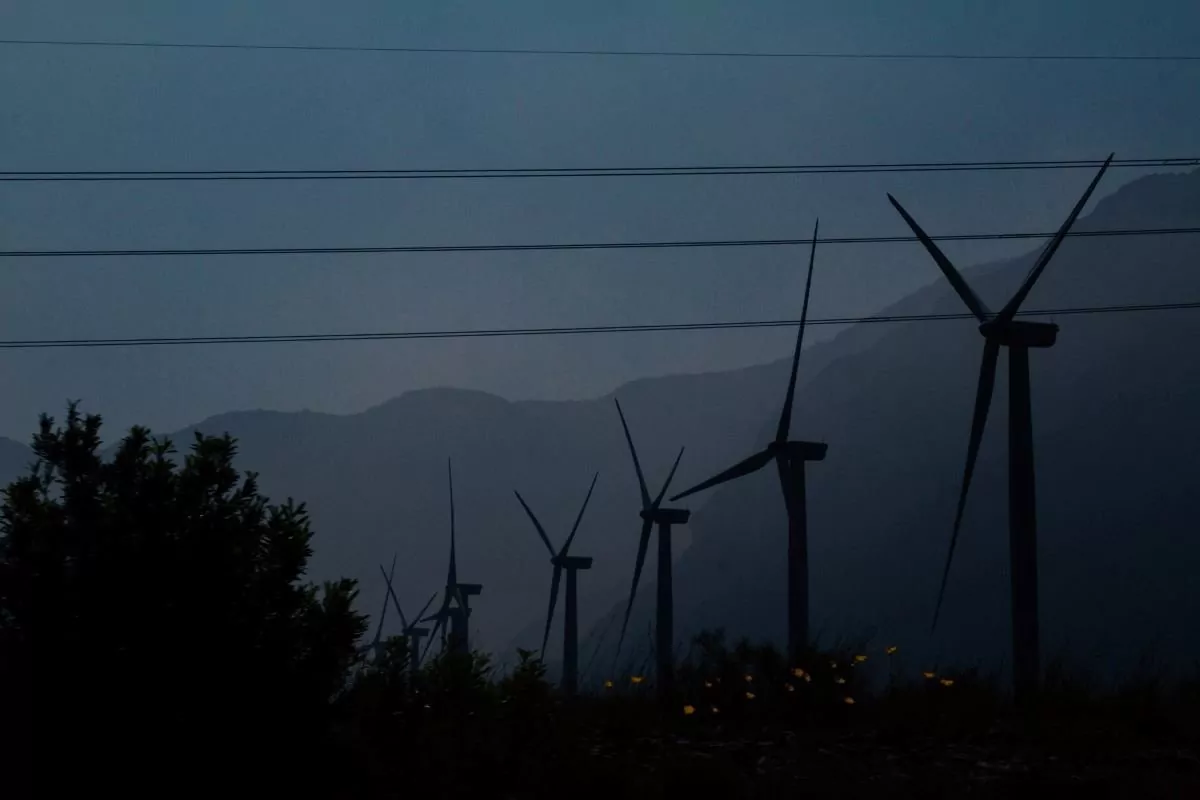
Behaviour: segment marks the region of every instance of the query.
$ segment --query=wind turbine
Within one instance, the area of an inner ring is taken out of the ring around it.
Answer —
[[[1028,349],[1054,346],[1059,326],[1051,323],[1015,321],[1014,317],[1087,202],[1114,157],[1111,153],[1054,237],[1047,244],[1019,288],[997,315],[989,311],[950,261],[893,196],[888,194],[889,200],[924,245],[959,296],[980,323],[979,332],[985,338],[966,461],[949,550],[943,572],[933,622],[937,624],[979,448],[989,410],[1000,347],[1009,348],[1009,507],[1011,608],[1013,651],[1013,684],[1016,700],[1025,700],[1036,690],[1039,679],[1039,652],[1035,483]]]
[[[577,689],[578,669],[577,571],[590,569],[593,562],[592,557],[573,557],[566,555],[576,534],[598,477],[596,472],[570,533],[561,549],[556,553],[544,529],[519,492],[514,493],[535,527],[540,537],[550,552],[553,571],[550,593],[549,607],[541,650],[544,660],[563,570],[567,572],[565,610],[563,664],[563,690],[568,695],[574,695]]]
[[[384,602],[379,616],[375,633],[371,643],[360,648],[358,652],[361,657],[369,653],[378,661],[382,651],[382,633],[388,605],[388,597],[385,591]],[[391,584],[391,576],[394,576],[396,558],[394,555],[389,574],[385,571],[384,575],[389,591]],[[382,572],[382,565],[379,566]]]
[[[469,653],[468,626],[470,610],[468,598],[479,595],[483,588],[481,584],[460,583],[457,576],[456,553],[455,508],[454,504],[452,464],[448,459],[448,469],[450,512],[450,556],[445,591],[442,604],[434,614],[418,622],[434,621],[433,634],[426,648],[426,653],[440,630],[444,645],[447,625],[450,631],[449,646],[452,652]]]
[[[802,312],[794,350],[789,381],[782,412],[774,439],[766,448],[711,478],[671,498],[674,501],[715,486],[754,473],[774,460],[776,464],[787,512],[789,533],[787,565],[788,571],[787,609],[788,655],[794,664],[798,662],[808,643],[809,597],[805,472],[805,462],[825,460],[827,444],[803,441],[792,441],[788,438],[791,420],[798,366],[806,322],[816,249],[819,220],[814,227]]]
[[[648,549],[650,535],[654,525],[658,526],[656,622],[656,679],[660,697],[666,700],[670,697],[673,674],[673,603],[671,537],[672,526],[686,524],[691,512],[685,509],[662,508],[661,503],[675,473],[684,451],[682,446],[658,495],[651,499],[631,435],[619,402],[614,399],[638,478],[642,502],[642,524],[631,589],[614,661],[619,657]]]
[[[436,592],[431,596],[425,605],[410,624],[404,614],[394,591],[392,580],[394,573],[395,558],[393,558],[392,575],[384,574],[387,589],[387,593],[401,619],[402,625],[402,633],[406,638],[409,651],[411,670],[414,675],[418,672],[420,661],[420,640],[430,633],[429,629],[419,626],[423,616],[436,597]],[[382,565],[380,567],[382,573]]]

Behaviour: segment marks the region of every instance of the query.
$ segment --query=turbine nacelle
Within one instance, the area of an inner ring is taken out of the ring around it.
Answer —
[[[822,443],[802,441],[787,441],[783,442],[773,441],[765,449],[773,456],[778,454],[781,450],[795,460],[808,461],[821,461],[825,459],[828,447],[827,443]]]
[[[468,597],[480,595],[483,587],[482,584],[473,584],[459,583],[455,586],[461,594]]]
[[[430,631],[428,628],[418,627],[404,629],[404,635],[408,636],[425,637],[429,635]]]
[[[643,509],[640,513],[640,517],[645,521],[658,524],[677,525],[682,525],[687,523],[690,517],[690,510],[685,509],[665,508],[652,508],[650,509]]]
[[[549,561],[553,566],[570,570],[586,570],[592,567],[593,561],[593,557],[560,556],[556,556]]]
[[[1040,322],[990,320],[979,325],[980,333],[986,338],[1002,346],[1032,348],[1049,348],[1055,344],[1059,328],[1057,324]]]

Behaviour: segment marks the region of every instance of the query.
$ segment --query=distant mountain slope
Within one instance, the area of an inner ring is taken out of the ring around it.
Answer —
[[[434,389],[412,392],[354,416],[246,411],[214,417],[173,436],[183,450],[196,430],[239,438],[239,466],[260,472],[263,490],[276,501],[289,496],[308,502],[316,531],[313,579],[344,575],[362,580],[362,609],[375,614],[383,598],[377,565],[398,552],[398,591],[409,612],[442,586],[448,543],[446,458],[454,458],[462,579],[486,585],[474,619],[481,645],[501,652],[539,643],[550,575],[545,552],[511,492],[519,488],[558,542],[566,532],[594,470],[601,475],[574,551],[597,558],[594,569],[580,578],[582,627],[600,648],[596,667],[607,669],[636,548],[638,493],[611,397],[579,402],[511,402],[479,392]],[[943,623],[932,640],[927,631],[962,467],[982,339],[969,321],[855,325],[804,353],[793,434],[830,443],[829,458],[809,471],[815,628],[828,637],[876,630],[916,657],[998,660],[1008,646],[1005,475],[1006,370],[1004,360]],[[1032,357],[1046,649],[1125,651],[1125,656],[1153,646],[1163,658],[1200,658],[1200,645],[1187,632],[1200,626],[1200,594],[1191,587],[1200,559],[1193,491],[1200,440],[1199,312],[1061,316],[1059,345]],[[755,637],[782,637],[784,520],[776,479],[768,472],[693,500],[693,526],[682,534],[676,577],[679,636],[718,625]],[[618,389],[651,483],[660,483],[680,445],[687,446],[676,485],[680,489],[745,455],[766,440],[778,414],[788,364],[781,361],[730,372],[648,378]],[[1028,308],[1200,300],[1200,236],[1070,238],[1036,288]],[[1200,226],[1200,172],[1137,179],[1097,205],[1078,229]],[[983,298],[998,306],[1023,276],[1033,256],[967,270]],[[961,304],[929,263],[930,284],[884,313],[961,312]],[[644,645],[654,575],[651,553],[628,653]],[[22,474],[33,456],[24,446],[0,440],[0,478]],[[910,209],[933,232],[939,223]]]
[[[374,613],[383,598],[377,565],[399,552],[398,583],[402,601],[416,606],[442,585],[448,549],[447,457],[454,460],[460,576],[486,585],[474,620],[488,646],[501,647],[544,612],[550,570],[544,550],[512,494],[520,489],[557,542],[565,535],[594,471],[601,474],[574,550],[596,558],[596,567],[580,581],[585,622],[604,610],[624,581],[636,547],[638,491],[611,398],[585,402],[511,402],[486,394],[449,389],[412,392],[361,414],[346,416],[249,412],[221,415],[173,437],[183,445],[194,429],[210,433],[229,432],[239,439],[241,466],[260,472],[264,491],[275,500],[291,495],[308,503],[316,528],[314,576],[348,575],[362,579],[363,608]],[[634,384],[619,392],[651,480],[661,481],[680,445],[690,444],[680,472],[692,477],[730,457],[774,402],[772,390],[787,379],[778,364],[720,376],[680,377]],[[720,430],[720,437],[700,434]]]
[[[938,635],[927,633],[961,474],[982,342],[972,322],[898,325],[868,348],[825,365],[798,397],[794,435],[830,443],[828,459],[809,471],[814,626],[830,637],[869,634],[904,643],[914,659],[953,659],[997,665],[1008,651],[1006,464],[1007,391],[1005,355]],[[1047,658],[1064,652],[1127,667],[1144,654],[1177,664],[1200,658],[1200,597],[1191,578],[1200,568],[1200,540],[1194,499],[1200,453],[1200,312],[1186,311],[1063,316],[1058,346],[1032,354],[1044,648]],[[715,491],[693,519],[694,543],[677,564],[676,583],[680,637],[710,625],[777,641],[783,638],[785,519],[775,475],[767,472]],[[1031,308],[1200,301],[1200,236],[1069,239],[1026,303]],[[1136,180],[1099,204],[1078,230],[1200,225],[1200,172]],[[967,273],[980,296],[1000,307],[1031,265],[1030,256]],[[936,311],[960,312],[960,302],[943,281],[924,291]],[[764,426],[739,449],[746,454],[769,436]],[[913,212],[932,231],[938,222]],[[649,599],[636,623],[644,627]]]

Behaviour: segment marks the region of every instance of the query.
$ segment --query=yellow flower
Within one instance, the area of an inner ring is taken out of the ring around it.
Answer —
[[[851,697],[848,696],[843,698],[843,702],[848,705],[855,705],[855,700]]]
[[[604,688],[608,689],[612,689],[614,685],[613,681],[611,680],[606,680],[604,683]]]
[[[854,656],[854,661],[857,663],[862,663],[868,660],[868,656],[864,654],[858,654]]]
[[[885,651],[887,655],[894,655],[898,651],[898,647],[894,645],[886,647]]]
[[[641,684],[644,679],[642,676],[632,676],[630,680],[635,685]]]
[[[753,680],[753,676],[749,674],[745,674],[744,678],[746,682],[752,682]]]
[[[933,679],[936,677],[936,673],[929,671],[924,671],[923,676],[927,679]]]
[[[689,704],[688,705],[684,705],[683,710],[684,715],[691,715],[695,713],[695,707]]]
[[[793,676],[803,678],[806,673],[802,668],[797,667],[792,670]]]
[[[810,677],[812,676],[807,673],[803,674],[803,678],[806,682],[811,683],[812,678]]]
[[[840,685],[846,683],[846,679],[842,677],[836,677],[834,682]]]
[[[955,680],[951,679],[944,678],[940,680],[941,685],[948,687],[954,685],[954,681]]]
[[[757,697],[754,693],[750,692],[747,692],[746,691],[745,696],[747,700],[753,700]]]

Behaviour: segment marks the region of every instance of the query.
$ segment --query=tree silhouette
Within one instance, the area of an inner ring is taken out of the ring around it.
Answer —
[[[196,435],[190,454],[178,459],[170,442],[154,439],[144,428],[133,428],[107,460],[101,457],[100,416],[82,416],[72,403],[62,427],[43,414],[32,446],[38,461],[5,491],[0,516],[0,644],[5,654],[5,693],[16,712],[6,724],[16,740],[27,730],[48,770],[34,776],[40,787],[71,776],[60,764],[92,764],[87,780],[119,776],[124,785],[165,772],[175,782],[236,774],[241,782],[266,775],[277,786],[306,755],[326,746],[331,700],[343,689],[367,621],[353,610],[355,582],[344,579],[318,587],[302,582],[313,538],[305,508],[290,501],[275,506],[259,493],[254,473],[238,474],[234,439]]]

